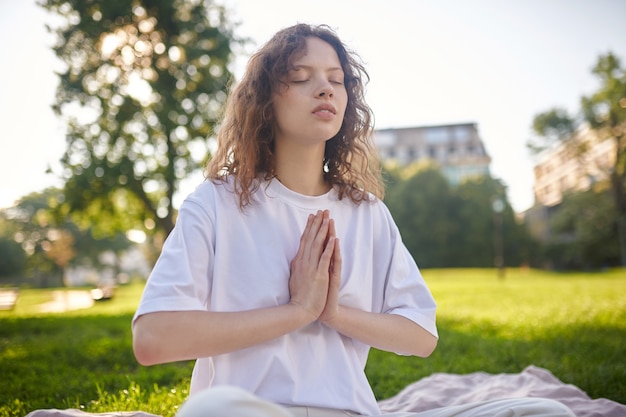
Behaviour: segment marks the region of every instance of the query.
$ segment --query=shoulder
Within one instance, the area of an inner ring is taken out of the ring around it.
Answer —
[[[384,201],[377,197],[373,194],[367,192],[367,196],[359,203],[357,205],[360,209],[367,210],[371,212],[373,216],[378,218],[382,221],[389,222],[393,223],[393,219],[391,214],[389,210]]]
[[[337,202],[338,206],[342,207],[341,211],[343,215],[343,220],[354,222],[358,222],[363,227],[372,228],[376,236],[393,236],[397,234],[397,227],[392,215],[384,201],[372,194],[369,194],[359,202],[354,202],[348,197],[340,198]]]
[[[205,180],[196,187],[184,200],[180,208],[198,206],[203,207],[214,202],[216,194],[216,185],[213,181]]]
[[[198,202],[206,202],[221,198],[225,196],[235,194],[234,189],[235,185],[232,177],[225,177],[221,179],[206,179],[196,187],[196,189],[187,196],[186,200]]]
[[[393,239],[399,234],[399,231],[392,214],[388,208],[384,201],[373,195],[369,195],[370,199],[361,202],[360,206],[367,207],[371,214],[371,218],[374,226],[380,237],[381,235],[388,236]]]
[[[235,194],[232,190],[232,181],[227,178],[220,180],[209,179],[205,180],[201,183],[186,197],[181,205],[181,211],[191,210],[192,211],[202,211],[213,217],[216,210],[217,206],[230,205],[237,205],[237,199]]]

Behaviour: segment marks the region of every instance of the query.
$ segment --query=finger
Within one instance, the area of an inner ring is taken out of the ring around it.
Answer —
[[[319,259],[318,267],[320,271],[325,271],[328,275],[328,271],[330,271],[330,267],[332,260],[334,248],[334,244],[335,238],[330,238],[328,243],[325,247]]]
[[[336,237],[336,235],[335,224],[334,219],[329,219],[329,223],[327,239],[331,237]]]
[[[335,237],[334,240],[334,245],[333,256],[331,262],[331,270],[330,270],[332,278],[334,278],[336,284],[339,286],[341,280],[342,260],[340,248],[339,239]]]
[[[341,268],[342,262],[340,250],[339,239],[333,238],[334,242],[333,249],[333,253],[330,266],[329,275],[329,280],[327,297],[325,307],[321,317],[322,321],[332,320],[337,312],[338,307],[339,293],[341,285]]]
[[[322,228],[324,221],[324,212],[318,211],[314,214],[310,214],[310,223],[307,223],[307,226],[303,232],[301,238],[301,244],[306,254],[309,254],[313,246],[321,228]]]
[[[328,210],[324,210],[320,215],[321,222],[317,231],[316,238],[318,238],[320,234],[323,235],[325,241],[328,234],[328,230],[330,221],[329,211]]]
[[[297,253],[296,252],[295,258],[300,258],[304,256],[305,251],[307,244],[306,242],[313,224],[315,217],[313,214],[309,214],[305,228],[300,238],[300,242]]]
[[[304,244],[310,246],[313,242],[318,233],[319,230],[322,224],[324,219],[323,212],[318,210],[315,214],[311,214],[309,215],[311,219],[310,223],[307,222],[307,226],[303,232]]]
[[[318,210],[316,214],[311,214],[311,222],[308,228],[302,233],[307,235],[305,236],[310,243],[314,239],[323,221],[323,212]]]
[[[312,243],[310,255],[313,262],[317,262],[328,243],[328,236],[330,224],[329,211],[325,210],[321,215],[321,222],[317,231],[314,239]]]

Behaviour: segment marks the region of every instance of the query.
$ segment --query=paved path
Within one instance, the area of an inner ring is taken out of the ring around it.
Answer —
[[[88,308],[94,305],[94,301],[90,291],[82,290],[72,290],[66,291],[62,290],[52,291],[53,300],[49,302],[40,305],[40,312],[63,312],[73,310]]]

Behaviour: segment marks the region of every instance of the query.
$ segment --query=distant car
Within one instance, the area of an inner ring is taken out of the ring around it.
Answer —
[[[114,295],[115,289],[114,287],[101,287],[91,290],[91,294],[92,298],[96,301],[103,301],[112,299]]]

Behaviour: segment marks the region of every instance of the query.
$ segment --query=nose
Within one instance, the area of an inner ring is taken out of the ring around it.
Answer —
[[[329,81],[326,80],[322,82],[320,86],[317,94],[319,98],[326,98],[324,97],[332,98],[334,94],[334,89],[332,85]]]

